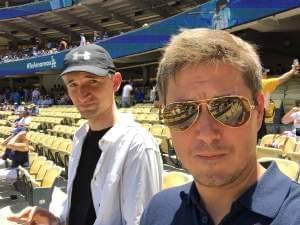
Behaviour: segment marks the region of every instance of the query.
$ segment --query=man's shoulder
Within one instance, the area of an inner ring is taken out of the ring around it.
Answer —
[[[155,194],[150,203],[149,206],[155,208],[160,205],[168,205],[169,209],[171,208],[175,208],[179,207],[183,200],[184,201],[185,201],[187,196],[188,196],[191,186],[192,182],[179,186],[175,187],[166,189]]]
[[[189,183],[184,185],[172,188],[166,189],[156,194],[151,200],[148,206],[144,211],[141,221],[141,225],[145,225],[149,224],[154,225],[163,225],[174,224],[171,222],[175,220],[179,224],[184,224],[185,222],[189,223],[184,219],[190,216],[188,206],[188,194],[192,183]]]

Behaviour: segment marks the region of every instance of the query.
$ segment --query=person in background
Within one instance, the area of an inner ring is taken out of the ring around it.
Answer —
[[[299,74],[300,67],[299,65],[295,65],[293,64],[290,70],[287,72],[278,77],[274,78],[267,78],[267,74],[269,70],[265,69],[262,70],[262,78],[261,83],[265,101],[264,105],[265,111],[268,107],[270,102],[270,97],[272,92],[274,92],[277,88],[277,87],[290,79],[294,76],[298,74]],[[263,121],[262,125],[258,133],[258,140],[262,138],[263,136],[267,134],[266,126],[264,120]]]
[[[26,137],[26,131],[21,131],[15,135],[8,138],[2,143],[2,146],[6,147],[5,154],[2,158],[3,160],[10,159],[12,160],[12,165],[8,168],[4,168],[0,169],[0,184],[13,184],[17,179],[17,167],[20,166],[27,167],[29,166],[28,161],[28,151],[33,150],[32,146],[30,146]]]
[[[67,40],[65,38],[61,38],[61,39],[58,46],[58,51],[60,51],[64,50],[68,48]]]
[[[285,134],[291,136],[296,137],[297,142],[299,142],[300,140],[300,101],[296,101],[296,106],[294,107],[282,117],[281,121],[282,123],[287,125],[288,124],[293,123],[293,127],[292,131],[288,132],[285,132]]]
[[[199,28],[184,30],[172,37],[164,52],[157,71],[158,88],[162,105],[160,116],[164,124],[169,127],[173,145],[177,155],[183,166],[194,178],[193,182],[180,186],[164,190],[154,196],[143,214],[140,225],[184,225],[199,224],[214,225],[218,224],[227,225],[252,225],[256,224],[265,225],[300,225],[300,215],[297,211],[300,201],[300,185],[292,180],[281,172],[275,162],[265,168],[257,162],[256,153],[256,146],[257,132],[261,125],[263,119],[264,105],[264,98],[261,88],[261,65],[259,57],[253,46],[240,38],[225,31]]]
[[[94,31],[93,34],[93,41],[94,43],[100,40],[101,40],[100,35],[98,31]]]
[[[132,105],[131,98],[131,93],[133,90],[133,88],[132,81],[126,81],[124,86],[122,90],[121,103],[122,107],[130,107]]]
[[[115,93],[119,89],[122,79],[121,73],[117,72],[111,57],[106,50],[94,43],[71,50],[65,57],[65,68],[61,75],[73,103],[81,115],[89,121],[83,125],[75,132],[73,140],[73,149],[70,156],[68,176],[67,198],[59,205],[56,198],[52,200],[51,206],[56,212],[51,213],[43,209],[34,207],[28,207],[18,214],[7,219],[16,222],[26,222],[30,224],[56,225],[60,224],[77,225],[138,225],[142,212],[154,194],[160,190],[162,183],[162,163],[159,148],[153,137],[143,128],[133,120],[131,114],[123,114],[118,112],[115,101]]]
[[[87,42],[85,37],[83,33],[80,33],[80,46],[82,47],[87,45]]]

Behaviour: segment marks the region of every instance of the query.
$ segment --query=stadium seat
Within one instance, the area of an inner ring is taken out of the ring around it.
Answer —
[[[283,156],[283,151],[280,149],[269,147],[261,146],[257,145],[256,148],[256,155],[257,159],[264,157],[269,157],[282,158]]]
[[[284,154],[288,152],[293,152],[296,146],[296,142],[295,138],[284,135],[278,134],[267,134],[261,139],[260,146],[269,147],[273,148],[282,149],[283,153]]]
[[[292,179],[296,181],[298,181],[300,169],[299,164],[293,161],[285,159],[274,158],[270,157],[263,157],[265,158],[261,158],[257,161],[261,164],[266,168],[274,161],[277,165],[281,172],[283,173]]]
[[[169,172],[165,172],[163,175],[163,187],[161,188],[165,189],[173,187],[182,185],[193,181],[193,177],[190,175],[182,172],[176,171],[171,171]]]

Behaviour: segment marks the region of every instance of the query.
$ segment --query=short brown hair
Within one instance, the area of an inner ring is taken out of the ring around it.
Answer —
[[[168,86],[168,82],[171,77],[174,79],[176,75],[184,66],[191,65],[197,65],[206,62],[218,60],[236,67],[243,75],[246,84],[251,90],[255,103],[257,103],[255,97],[258,91],[261,90],[261,62],[254,46],[238,37],[225,31],[202,28],[198,28],[196,29],[184,29],[180,31],[180,33],[172,37],[169,43],[164,50],[163,55],[158,67],[157,76],[158,89],[160,98],[164,105],[166,102],[166,95]]]

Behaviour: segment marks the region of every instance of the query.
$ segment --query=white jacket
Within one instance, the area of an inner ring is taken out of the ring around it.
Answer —
[[[138,225],[142,213],[152,196],[161,189],[162,183],[162,174],[163,168],[159,148],[153,137],[147,131],[134,121],[131,116],[126,116],[123,114],[118,121],[103,137],[99,142],[99,146],[102,151],[101,157],[96,166],[91,183],[91,189],[94,206],[97,218],[94,225]],[[70,207],[72,187],[80,157],[83,142],[89,128],[88,124],[85,124],[75,133],[73,142],[74,146],[69,161],[68,184],[67,191],[68,197],[65,203],[63,213],[59,216],[63,224],[68,220],[68,215]],[[86,193],[82,193],[83,198]]]

